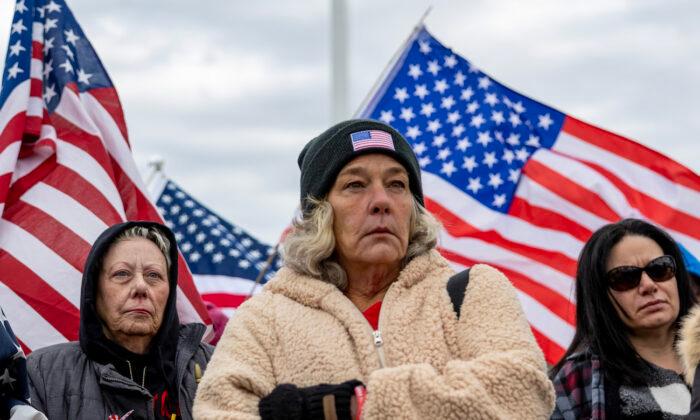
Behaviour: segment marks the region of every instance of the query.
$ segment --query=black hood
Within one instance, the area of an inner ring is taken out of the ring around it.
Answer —
[[[80,310],[80,327],[79,336],[81,348],[89,358],[103,364],[112,364],[121,372],[126,360],[140,359],[149,366],[149,372],[154,368],[154,373],[161,377],[159,383],[165,383],[169,390],[177,390],[175,360],[179,330],[179,321],[176,305],[178,270],[178,254],[176,240],[171,230],[165,226],[158,223],[146,221],[131,221],[112,226],[103,232],[94,243],[86,261],[83,273]],[[161,325],[151,344],[148,355],[136,355],[107,338],[104,334],[101,320],[96,312],[96,288],[104,257],[118,236],[126,230],[135,226],[156,227],[166,236],[170,243],[170,266],[168,274],[170,290]]]

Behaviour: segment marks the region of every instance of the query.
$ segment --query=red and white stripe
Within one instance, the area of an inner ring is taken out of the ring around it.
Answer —
[[[427,207],[443,222],[444,228],[439,249],[458,269],[479,262],[488,263],[504,272],[518,290],[518,294],[535,336],[550,363],[556,362],[566,349],[575,332],[575,314],[574,281],[577,257],[585,242],[595,230],[606,224],[627,217],[644,218],[664,228],[693,253],[700,254],[700,177],[676,162],[639,144],[567,116],[562,131],[551,150],[542,149],[535,153],[525,167],[509,214],[505,215],[482,206],[473,198],[433,174],[422,173]]]
[[[132,156],[126,133],[126,127],[116,91],[112,88],[102,88],[79,93],[75,85],[67,85],[54,112],[49,114],[42,97],[42,58],[43,26],[36,22],[33,27],[33,57],[31,63],[31,79],[16,87],[0,111],[0,260],[0,302],[26,351],[78,338],[80,295],[82,270],[91,245],[100,233],[113,224],[128,220],[163,220],[149,199]],[[180,256],[179,263],[178,311],[182,322],[209,322],[209,318],[184,260]],[[22,138],[27,134],[37,137],[35,142],[22,144]]]

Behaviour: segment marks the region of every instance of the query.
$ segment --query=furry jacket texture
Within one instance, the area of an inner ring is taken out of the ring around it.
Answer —
[[[388,290],[383,301],[379,320],[380,344],[365,317],[337,287],[283,268],[261,292],[241,306],[229,323],[199,386],[193,410],[196,419],[259,419],[258,402],[279,384],[290,383],[303,387],[324,383],[335,384],[354,379],[362,380],[368,391],[363,411],[363,419],[547,419],[553,410],[554,396],[553,387],[547,376],[544,358],[534,339],[513,287],[503,274],[486,265],[476,265],[471,269],[469,282],[458,320],[446,289],[446,282],[453,272],[444,259],[435,250],[411,260]]]

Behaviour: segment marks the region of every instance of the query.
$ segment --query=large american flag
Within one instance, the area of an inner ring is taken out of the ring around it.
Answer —
[[[556,362],[570,343],[575,329],[574,279],[578,254],[593,231],[605,224],[627,217],[645,218],[663,227],[693,254],[700,255],[700,178],[689,169],[659,153],[628,139],[583,122],[516,92],[498,82],[439,42],[423,27],[418,27],[358,114],[389,123],[406,136],[419,159],[428,209],[438,216],[445,227],[439,249],[457,268],[483,262],[500,268],[514,284],[533,331],[549,363]]]
[[[233,314],[236,308],[251,295],[259,291],[264,284],[273,277],[282,264],[282,260],[275,248],[256,239],[240,227],[220,217],[186,192],[174,182],[158,171],[149,187],[160,212],[168,225],[173,231],[177,239],[179,247],[193,275],[196,287],[204,300],[213,303],[229,316]]]
[[[127,220],[162,220],[147,194],[131,154],[124,118],[117,93],[98,57],[64,1],[20,0],[16,3],[0,96],[0,302],[24,347],[28,351],[48,345],[78,338],[81,272],[91,245],[100,233],[110,225]],[[209,321],[207,312],[196,290],[184,260],[179,259],[178,311],[183,322]]]

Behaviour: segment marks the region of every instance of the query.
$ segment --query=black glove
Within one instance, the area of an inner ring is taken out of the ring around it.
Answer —
[[[299,388],[291,384],[282,384],[276,387],[271,393],[260,400],[259,405],[259,412],[262,420],[324,420],[323,397],[327,395],[333,395],[335,399],[336,414],[339,420],[351,420],[350,407],[350,402],[354,392],[354,388],[364,384],[356,379],[335,385],[323,384],[303,388]]]

